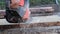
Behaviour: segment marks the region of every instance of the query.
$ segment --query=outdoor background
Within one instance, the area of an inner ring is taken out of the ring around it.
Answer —
[[[39,6],[43,4],[43,5],[46,4],[55,4],[55,0],[30,0],[30,7],[35,6]],[[5,0],[0,0],[0,10],[1,10],[5,9]],[[59,2],[60,4],[60,0],[58,0]]]

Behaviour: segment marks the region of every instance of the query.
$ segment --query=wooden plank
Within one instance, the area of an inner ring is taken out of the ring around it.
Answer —
[[[0,29],[2,30],[14,28],[29,28],[38,27],[42,27],[40,26],[44,27],[55,26],[60,26],[60,22],[48,22],[46,23],[34,23],[28,24],[22,23],[18,24],[20,23],[16,24],[12,24],[8,25],[0,25]]]

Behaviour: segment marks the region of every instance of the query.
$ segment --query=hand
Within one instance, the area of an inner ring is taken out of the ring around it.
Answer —
[[[19,3],[21,1],[19,0],[12,0],[10,1],[14,4],[15,3]]]
[[[11,0],[12,3],[10,4],[10,8],[17,8],[19,6],[19,2],[21,1],[17,0],[19,1],[15,0]]]

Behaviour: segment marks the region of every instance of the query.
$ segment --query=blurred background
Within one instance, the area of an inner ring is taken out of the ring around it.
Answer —
[[[56,0],[34,0],[30,0],[30,7],[35,6],[37,6],[49,4],[55,4],[56,2]],[[0,0],[0,10],[4,10],[5,8],[5,0]],[[60,4],[60,0],[57,0],[59,2]]]

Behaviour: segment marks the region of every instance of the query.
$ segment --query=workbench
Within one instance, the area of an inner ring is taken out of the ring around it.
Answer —
[[[37,32],[41,33],[39,32],[58,32],[59,31],[60,33],[60,17],[56,15],[51,15],[53,16],[42,16],[38,17],[40,16],[36,17],[30,17],[32,18],[27,21],[23,23],[9,23],[5,20],[7,19],[0,19],[0,29],[3,34],[3,32],[6,33],[4,32],[9,33],[10,31],[10,34],[12,30],[13,32],[12,33],[15,31],[17,34],[19,31],[19,33],[23,32],[22,33],[26,32],[29,33],[33,32],[33,33]],[[16,32],[16,31],[17,31],[18,32]]]

